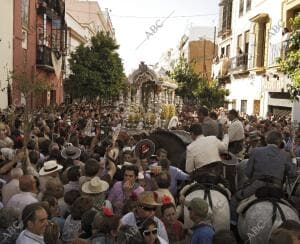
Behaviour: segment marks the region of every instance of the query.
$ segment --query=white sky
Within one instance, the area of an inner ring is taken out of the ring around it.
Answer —
[[[182,36],[190,25],[199,26],[212,26],[217,25],[218,19],[218,4],[219,0],[133,0],[98,0],[100,6],[102,10],[109,9],[113,25],[115,29],[117,42],[120,46],[119,52],[124,64],[125,71],[127,75],[137,68],[140,61],[145,61],[146,64],[156,64],[163,53],[169,49],[177,46]],[[155,33],[147,39],[146,32],[151,33],[150,27],[156,23],[160,24],[164,18],[171,15]],[[124,16],[152,17],[154,18],[133,18]],[[177,16],[194,16],[192,17],[175,17]],[[139,47],[138,47],[145,39],[146,41]]]

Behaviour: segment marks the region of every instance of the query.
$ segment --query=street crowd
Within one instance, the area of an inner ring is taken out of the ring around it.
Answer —
[[[210,111],[205,107],[189,112],[182,112],[179,116],[179,123],[172,129],[185,130],[190,134],[193,141],[186,147],[186,161],[185,168],[181,169],[170,163],[168,151],[162,147],[153,149],[153,144],[141,136],[138,131],[129,133],[121,126],[125,118],[123,109],[100,108],[96,105],[86,103],[68,105],[42,109],[30,114],[30,121],[25,121],[24,108],[15,108],[1,113],[0,134],[0,179],[1,183],[0,220],[0,243],[34,244],[77,243],[121,244],[186,243],[198,244],[239,243],[235,232],[228,230],[216,230],[210,221],[209,206],[206,200],[196,197],[187,201],[184,194],[185,188],[199,177],[203,180],[208,175],[214,175],[221,179],[219,183],[227,187],[226,180],[221,177],[223,171],[220,167],[222,153],[231,153],[240,161],[249,160],[244,172],[248,179],[246,186],[231,193],[230,207],[232,231],[237,223],[236,209],[240,201],[254,194],[256,190],[265,184],[267,177],[274,187],[282,188],[286,176],[293,180],[297,175],[297,157],[300,157],[300,130],[288,117],[270,116],[264,120],[255,116],[240,115],[235,109],[229,110],[221,108]],[[295,221],[288,221],[272,232],[269,243],[300,243],[300,224]],[[187,215],[194,224],[192,228],[185,227],[183,214]]]

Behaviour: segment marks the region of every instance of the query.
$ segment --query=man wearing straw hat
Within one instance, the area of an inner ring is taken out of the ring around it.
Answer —
[[[106,192],[109,188],[109,184],[105,181],[101,180],[97,175],[90,180],[84,183],[81,188],[82,192],[90,197],[92,197],[93,201],[93,207],[98,211],[102,211],[102,207],[107,207],[111,209],[112,209],[112,205],[110,201],[105,199],[106,197]]]
[[[59,176],[58,173],[63,167],[63,166],[58,164],[56,160],[51,160],[46,162],[45,162],[43,167],[41,168],[39,172],[40,178],[40,189],[43,193],[44,192],[46,188],[46,184],[49,179],[55,179],[55,181],[60,182]]]
[[[133,211],[128,213],[122,217],[121,221],[122,225],[125,225],[141,227],[144,221],[148,219],[149,218],[153,218],[154,222],[155,220],[157,224],[158,236],[159,236],[164,239],[168,244],[168,236],[164,225],[160,219],[154,216],[157,208],[161,204],[157,202],[157,195],[152,191],[144,191],[137,196],[137,200],[138,204],[137,208]]]

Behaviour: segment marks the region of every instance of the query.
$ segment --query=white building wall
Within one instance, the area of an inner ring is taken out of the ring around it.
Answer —
[[[9,74],[9,72],[13,70],[13,0],[9,1],[1,1],[0,16],[0,56],[0,108],[5,108],[8,106],[7,87],[8,83],[7,81]]]
[[[81,44],[84,44],[88,42],[88,41],[91,37],[91,35],[88,29],[82,26],[68,13],[65,14],[65,18],[68,28],[68,54],[66,57],[66,77],[68,77],[70,73],[70,68],[69,61],[71,52],[75,51],[76,47],[77,47]]]
[[[241,100],[247,100],[247,113],[252,115],[254,100],[260,100],[260,116],[266,116],[268,110],[269,100],[268,92],[280,92],[282,84],[286,88],[287,79],[280,80],[276,86],[272,85],[267,86],[265,76],[256,73],[254,65],[254,59],[256,46],[254,24],[251,19],[259,14],[268,14],[270,20],[267,26],[266,41],[265,45],[267,46],[265,55],[267,58],[265,63],[266,75],[268,75],[269,70],[276,65],[276,58],[280,56],[281,41],[282,35],[281,35],[284,24],[281,19],[282,1],[276,0],[252,0],[251,10],[246,12],[246,0],[244,2],[244,11],[242,16],[239,16],[239,6],[240,0],[233,0],[231,36],[224,40],[218,39],[219,47],[219,56],[221,52],[221,49],[226,47],[230,42],[230,57],[232,62],[236,62],[233,58],[238,55],[237,49],[238,45],[238,36],[242,33],[242,50],[244,54],[245,49],[244,45],[245,39],[245,32],[250,31],[249,39],[248,62],[248,68],[249,74],[244,73],[242,79],[240,75],[233,75],[230,71],[230,83],[225,86],[230,91],[230,95],[228,97],[229,102],[236,100],[236,109],[240,111],[241,105]]]

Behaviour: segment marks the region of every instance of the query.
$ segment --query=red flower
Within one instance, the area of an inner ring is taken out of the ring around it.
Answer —
[[[162,199],[162,204],[165,205],[170,204],[172,201],[171,197],[166,195],[164,195]]]
[[[113,216],[113,213],[111,209],[107,207],[102,207],[102,211],[104,216],[110,217]]]

